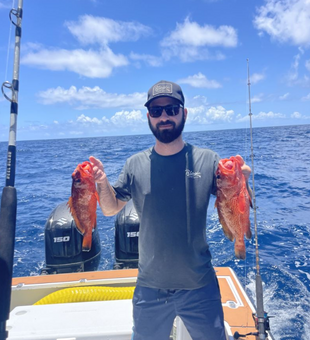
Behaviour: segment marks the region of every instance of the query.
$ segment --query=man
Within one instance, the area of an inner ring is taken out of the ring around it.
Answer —
[[[156,139],[155,146],[128,159],[114,187],[109,184],[102,163],[94,157],[90,157],[94,170],[100,201],[100,206],[105,216],[112,216],[121,210],[128,200],[132,199],[140,220],[139,245],[139,272],[133,300],[133,315],[134,319],[133,340],[168,340],[174,319],[177,314],[183,321],[193,340],[225,340],[225,334],[220,292],[214,269],[211,263],[211,256],[206,240],[206,217],[210,195],[216,193],[215,173],[220,157],[211,150],[198,148],[185,143],[182,138],[182,133],[187,116],[187,110],[184,106],[184,95],[179,85],[168,81],[160,81],[148,90],[148,99],[145,105],[148,110],[147,114],[149,126]],[[250,172],[250,168],[244,164],[243,170],[248,179]]]

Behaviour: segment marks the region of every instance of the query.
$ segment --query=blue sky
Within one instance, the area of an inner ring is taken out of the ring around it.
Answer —
[[[253,127],[299,124],[310,124],[310,0],[159,0],[155,1],[139,0],[40,0],[24,0],[23,10],[19,105],[17,140],[87,137],[149,133],[144,105],[148,89],[159,80],[169,80],[179,83],[183,89],[189,114],[185,131],[199,131],[248,127],[247,57],[250,62]],[[12,80],[15,32],[8,18],[9,9],[19,1],[0,0],[0,81]],[[10,104],[1,95],[0,104],[0,141],[8,140]]]

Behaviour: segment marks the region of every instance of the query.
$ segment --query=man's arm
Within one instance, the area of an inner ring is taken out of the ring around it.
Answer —
[[[116,214],[125,206],[127,202],[124,202],[116,198],[115,192],[114,191],[107,178],[102,162],[91,155],[89,158],[94,170],[94,177],[97,184],[97,189],[99,197],[99,204],[102,211],[105,216],[112,216]]]

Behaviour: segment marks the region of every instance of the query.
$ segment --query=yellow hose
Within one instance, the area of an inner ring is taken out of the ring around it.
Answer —
[[[119,300],[128,299],[132,299],[135,287],[115,287],[90,286],[84,287],[69,288],[57,291],[48,295],[35,303],[34,305],[56,304],[61,303],[83,302],[94,301]]]

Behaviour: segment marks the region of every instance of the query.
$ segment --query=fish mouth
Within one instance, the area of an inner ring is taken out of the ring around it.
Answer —
[[[232,161],[227,159],[219,163],[219,169],[222,173],[227,175],[233,173],[234,173],[235,169],[235,163]]]
[[[91,166],[87,164],[85,165],[79,165],[72,174],[72,179],[77,180],[75,179],[87,178],[92,178],[93,176],[93,170]]]
[[[227,175],[233,173],[234,173],[235,167],[229,168],[228,169],[225,165],[220,167],[220,172],[222,172],[222,173]]]
[[[228,169],[233,169],[234,167],[234,163],[233,162],[229,160],[229,162],[228,160],[225,164],[225,168]]]

